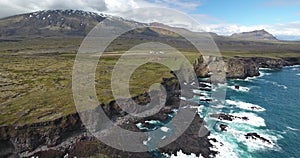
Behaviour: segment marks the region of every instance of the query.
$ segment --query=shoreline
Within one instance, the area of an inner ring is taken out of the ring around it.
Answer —
[[[84,148],[84,143],[88,143],[97,142],[104,150],[100,149],[100,153],[105,154],[115,153],[112,157],[119,155],[131,154],[108,147],[104,144],[98,141],[86,130],[79,117],[78,113],[74,113],[51,121],[35,123],[28,125],[19,126],[17,125],[5,125],[0,127],[0,140],[1,144],[6,144],[6,148],[0,149],[4,152],[1,152],[2,156],[23,156],[27,157],[50,152],[53,155],[71,153],[77,148]],[[137,127],[131,126],[140,121],[150,120],[154,118],[165,119],[171,109],[175,109],[178,108],[178,99],[176,96],[178,92],[179,88],[173,83],[172,79],[167,79],[161,83],[168,85],[167,83],[172,83],[168,88],[171,97],[167,98],[175,105],[171,105],[170,109],[164,109],[164,111],[160,111],[159,115],[141,120],[133,119],[131,117],[132,124],[126,127],[130,129],[139,130]],[[206,157],[214,153],[211,151],[196,151],[188,153],[190,146],[184,144],[186,149],[173,149],[176,145],[176,143],[167,147],[168,150],[162,148],[162,153],[175,154],[180,151],[183,153],[190,154],[195,152],[198,156],[203,155]],[[111,113],[111,118],[116,117],[115,114],[119,115],[121,112],[117,109],[110,108],[116,106],[113,101],[108,104],[102,106],[106,113]],[[259,67],[260,63],[256,63],[257,67],[248,67],[248,65],[243,63],[244,70],[248,68],[260,71],[259,69],[274,69],[273,65],[269,68]],[[299,63],[283,65],[278,69],[286,67],[296,67],[300,66],[300,59],[298,57]],[[138,157],[153,157],[149,152],[145,153],[139,153],[134,156]],[[181,140],[178,141],[186,143],[186,139],[190,136],[187,134],[182,136]],[[246,79],[250,77],[256,77],[251,75],[244,78],[233,78],[236,79]],[[192,123],[197,125],[203,119],[199,117],[198,119],[198,123]],[[210,148],[212,144],[208,143],[206,147]],[[146,93],[140,95],[148,97]],[[244,59],[238,58],[236,60],[242,60]],[[197,130],[189,132],[198,132]],[[246,74],[242,74],[243,77]],[[55,131],[61,131],[58,133]],[[206,141],[209,141],[207,137]]]

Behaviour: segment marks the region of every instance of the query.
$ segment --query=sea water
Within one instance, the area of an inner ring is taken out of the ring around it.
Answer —
[[[286,67],[280,70],[261,69],[259,77],[248,78],[245,80],[228,80],[226,84],[220,86],[226,89],[226,95],[223,105],[219,105],[223,113],[238,117],[247,117],[247,120],[239,119],[235,119],[232,121],[220,120],[210,117],[209,103],[200,102],[199,95],[189,99],[185,98],[182,99],[193,101],[199,103],[198,112],[201,117],[208,123],[212,122],[214,126],[207,126],[211,132],[209,137],[217,140],[219,142],[210,142],[214,145],[211,149],[220,153],[215,157],[226,157],[231,158],[235,157],[282,158],[296,158],[300,157],[300,74],[300,66],[295,66],[291,67]],[[259,139],[248,139],[244,136],[248,133],[256,133],[260,136],[270,141],[270,142],[263,141]],[[219,124],[227,125],[227,131],[220,131]],[[184,157],[195,157],[195,155],[185,155],[180,151],[177,156]],[[209,92],[207,92],[205,97],[209,97]],[[200,91],[194,90],[195,93],[201,93]],[[173,154],[171,157],[175,157]]]
[[[261,75],[259,77],[249,78],[245,80],[231,80],[227,81],[227,86],[225,106],[228,110],[227,113],[236,116],[244,116],[250,119],[246,121],[242,120],[227,121],[217,121],[215,128],[211,129],[212,133],[211,137],[215,138],[225,145],[219,147],[216,145],[215,149],[221,153],[217,157],[239,157],[280,158],[295,158],[300,157],[300,75],[300,66],[295,66],[293,67],[286,67],[280,70],[261,69],[260,71]],[[271,141],[271,144],[263,141],[248,139],[244,138],[246,133],[256,133],[265,138]],[[217,127],[219,123],[228,125],[228,130],[225,132],[219,131]],[[239,85],[239,89],[235,87]]]

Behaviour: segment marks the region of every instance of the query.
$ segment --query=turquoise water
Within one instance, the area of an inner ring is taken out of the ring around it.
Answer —
[[[296,67],[287,67],[280,71],[271,71],[265,70],[266,75],[259,78],[253,80],[254,86],[250,91],[250,93],[244,96],[236,96],[251,102],[253,102],[263,106],[267,110],[260,115],[265,119],[267,129],[273,130],[280,134],[283,137],[276,142],[280,148],[278,151],[266,150],[262,150],[258,151],[253,154],[256,157],[273,157],[271,158],[296,157],[294,158],[300,157],[300,82],[300,67],[298,66]]]
[[[223,104],[218,108],[222,109],[219,112],[239,117],[247,117],[248,120],[235,119],[231,121],[218,120],[210,117],[210,104],[205,102],[200,102],[198,95],[187,100],[196,102],[202,105],[198,109],[199,115],[204,118],[206,122],[211,123],[208,127],[211,132],[210,138],[214,138],[219,142],[211,142],[215,147],[211,149],[220,152],[217,157],[225,157],[231,158],[235,157],[282,158],[296,158],[300,157],[300,86],[300,66],[286,67],[281,70],[270,70],[266,69],[260,70],[261,74],[259,77],[251,78],[244,80],[230,80],[225,84],[218,86],[221,89],[226,89],[226,96]],[[260,136],[270,141],[268,142],[258,139],[248,139],[244,136],[248,133],[256,133]],[[220,131],[219,124],[227,125],[227,131]],[[206,94],[210,98],[211,92],[198,92],[202,94]],[[160,128],[164,124],[157,124],[152,127]],[[162,157],[162,155],[154,152],[156,157]],[[182,154],[176,157],[183,157],[186,155]],[[238,90],[235,86],[239,86]],[[149,140],[149,145],[152,143]]]
[[[222,143],[227,143],[225,149],[221,147],[217,150],[224,150],[222,154],[220,154],[220,157],[231,157],[235,156],[240,157],[283,158],[300,157],[300,83],[300,69],[299,65],[294,67],[286,67],[281,70],[269,70],[267,69],[261,70],[261,75],[260,77],[243,80],[230,80],[227,84],[226,104],[223,110],[225,113],[236,114],[239,116],[246,116],[251,120],[243,122],[218,122],[212,131],[214,136],[219,139]],[[244,137],[245,134],[250,132],[254,132],[271,141],[272,145],[268,143],[255,140],[254,141],[250,141]],[[229,128],[227,132],[221,132],[218,128],[219,123],[227,124]],[[260,107],[262,109],[256,110],[250,110],[252,106]],[[235,89],[235,84],[240,86],[239,90]]]

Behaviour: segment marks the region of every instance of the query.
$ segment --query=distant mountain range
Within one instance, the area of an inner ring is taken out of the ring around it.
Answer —
[[[236,33],[230,36],[233,38],[243,39],[254,40],[276,40],[278,39],[271,34],[264,30],[255,30],[257,31],[247,32],[240,33]]]
[[[107,15],[88,12],[77,10],[48,10],[46,11],[40,11],[32,13],[22,14],[0,19],[0,38],[33,37],[53,37],[60,36],[58,37],[69,36],[76,36],[83,37],[87,35],[90,31],[93,28],[100,22],[105,19],[109,19],[111,22],[111,26],[107,26],[111,29],[115,26],[128,28],[133,28],[133,26],[161,26],[168,27],[174,29],[178,32],[190,32],[188,29],[170,27],[160,23],[154,23],[148,24],[124,19],[119,17],[115,17]],[[242,40],[277,40],[274,36],[264,30],[258,30],[260,31],[247,32],[238,34],[234,34],[231,36],[226,38],[230,38]],[[141,30],[137,33],[143,34],[149,36],[168,36],[173,37],[177,35],[170,31],[164,30],[152,28],[148,29]],[[220,39],[224,37],[218,35],[214,33],[209,34],[215,38]]]
[[[132,31],[130,31],[119,37],[111,47],[107,48],[107,51],[127,50],[138,44],[149,42],[159,42],[164,43],[180,50],[189,51],[195,51],[195,47],[179,34],[184,34],[199,39],[204,36],[210,35],[214,40],[220,50],[227,52],[295,52],[299,52],[300,48],[299,42],[278,41],[273,35],[264,30],[241,33],[230,36],[221,36],[211,32],[193,32],[187,29],[168,26],[161,23],[152,23],[148,24],[125,19],[118,17],[108,15],[82,11],[78,10],[47,10],[13,16],[1,19],[0,20],[0,42],[24,40],[28,38],[69,37],[83,38],[98,24],[105,19],[109,21],[105,25],[100,27],[103,30],[107,29],[110,31],[121,28],[133,29]],[[136,26],[140,29],[134,29]]]

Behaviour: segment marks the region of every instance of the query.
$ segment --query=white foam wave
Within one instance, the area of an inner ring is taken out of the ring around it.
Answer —
[[[259,70],[273,70],[270,68],[259,68]]]
[[[162,130],[164,132],[168,132],[170,129],[166,127],[161,127],[160,130]]]
[[[252,82],[252,80],[265,76],[271,75],[271,73],[260,71],[259,70],[260,75],[258,76],[248,77],[245,79],[243,80],[250,82]],[[263,70],[269,70],[267,69],[260,69]]]
[[[219,133],[222,138],[226,141],[228,142],[232,142],[237,145],[237,142],[241,143],[247,146],[247,150],[241,149],[236,149],[236,148],[240,148],[239,145],[235,148],[238,152],[239,157],[249,157],[249,155],[247,155],[247,153],[256,151],[261,150],[275,150],[279,152],[280,148],[277,144],[278,140],[284,138],[280,135],[273,132],[275,131],[265,130],[261,130],[255,128],[255,127],[244,125],[246,124],[237,124],[233,125],[231,124],[225,129],[228,131]],[[248,133],[256,133],[261,137],[267,139],[268,141],[261,139],[257,138],[255,139],[248,137],[248,140],[245,135]]]
[[[300,65],[295,65],[291,66],[285,66],[288,68],[295,68],[300,67]]]
[[[207,82],[201,82],[201,84],[203,84],[209,87],[213,85],[212,84]]]
[[[270,81],[262,79],[260,79],[266,83],[269,83],[275,86],[280,87],[286,89],[288,89],[288,87],[284,85],[278,83],[274,81]]]
[[[253,111],[265,111],[265,109],[258,105],[257,105],[250,103],[240,101],[226,100],[226,103],[232,105],[233,105],[241,109],[243,109]]]
[[[151,139],[151,137],[148,137],[148,139],[144,141],[143,142],[144,146],[145,144],[146,146]]]
[[[201,105],[197,107],[197,111],[199,116],[202,118],[204,118],[203,111],[205,108],[203,105]]]
[[[154,124],[163,124],[159,121],[155,120],[151,120],[149,121],[145,121],[145,123]]]
[[[187,98],[184,97],[180,97],[181,100],[187,101]]]
[[[262,71],[258,71],[260,72],[260,76],[259,77],[271,75],[271,73],[264,72]]]
[[[237,91],[245,92],[249,92],[250,88],[246,87],[239,86],[237,89],[236,86],[229,86],[230,89]]]
[[[193,89],[193,93],[198,94],[202,94],[200,95],[207,96],[208,98],[209,94],[208,93],[201,90]]]
[[[236,138],[237,141],[242,143],[245,144],[250,152],[261,150],[269,149],[273,149],[275,150],[278,148],[274,142],[276,142],[278,139],[278,137],[269,134],[265,134],[257,132],[257,134],[261,137],[265,138],[266,139],[271,142],[264,141],[261,139],[255,138],[257,139],[249,138],[247,139],[245,135],[248,134],[242,131],[231,128],[228,128],[227,131],[231,136]]]
[[[193,153],[190,155],[184,154],[181,150],[177,152],[176,155],[177,155],[176,157],[173,153],[170,157],[168,154],[162,154],[165,155],[167,157],[174,158],[203,158],[203,156],[201,155],[198,157]]]
[[[248,78],[244,79],[244,81],[253,82],[251,81],[257,78],[258,77],[246,77]]]
[[[297,73],[299,74],[295,74],[298,76],[300,76],[300,73]]]
[[[240,123],[245,123],[250,125],[259,127],[264,126],[266,126],[265,121],[262,117],[260,117],[253,113],[239,112],[241,113],[234,113],[231,115],[238,117],[247,117],[248,119],[249,120],[239,119],[233,120],[233,122]]]
[[[261,127],[266,126],[265,121],[264,119],[260,117],[253,113],[241,112],[239,113],[232,113],[228,114],[231,115],[235,117],[232,121],[224,120],[217,119],[220,120],[218,121],[225,122],[230,124],[234,123],[247,124],[252,126]],[[243,119],[245,117],[248,119]],[[211,118],[214,119],[216,118]]]
[[[230,143],[226,141],[223,139],[218,135],[210,134],[212,135],[208,136],[209,139],[213,139],[217,140],[217,142],[210,140],[210,143],[214,146],[210,148],[213,152],[214,151],[218,152],[218,155],[217,153],[216,158],[236,158],[240,157],[234,152],[234,150],[236,147],[234,146],[235,144]]]
[[[193,82],[189,85],[197,85],[195,84],[197,83]]]
[[[219,83],[211,86],[212,88],[211,89],[212,91],[216,91],[224,89],[226,89],[228,85],[226,84],[228,83]]]
[[[300,131],[299,129],[293,128],[289,126],[287,126],[287,129],[294,131]]]

